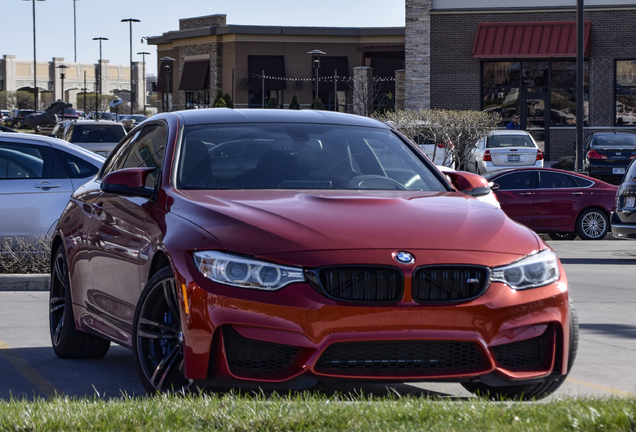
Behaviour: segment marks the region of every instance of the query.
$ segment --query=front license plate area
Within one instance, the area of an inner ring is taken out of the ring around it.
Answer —
[[[632,196],[628,196],[625,200],[625,207],[630,208],[634,208],[636,205],[636,197]]]

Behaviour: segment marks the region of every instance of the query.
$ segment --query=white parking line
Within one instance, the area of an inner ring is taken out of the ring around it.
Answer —
[[[0,355],[7,359],[20,375],[26,379],[42,393],[46,396],[53,396],[58,392],[54,385],[44,377],[34,368],[29,365],[27,361],[18,354],[10,347],[5,342],[0,340]]]

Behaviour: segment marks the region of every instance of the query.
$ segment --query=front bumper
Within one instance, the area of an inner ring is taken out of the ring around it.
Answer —
[[[410,297],[410,280],[406,273],[404,297],[394,304],[378,305],[330,300],[308,284],[294,284],[275,292],[265,292],[233,288],[215,284],[195,273],[177,276],[188,312],[183,311],[185,355],[185,372],[188,378],[218,382],[286,383],[304,376],[317,380],[409,381],[442,380],[466,381],[483,376],[497,376],[506,381],[526,380],[566,373],[569,308],[566,282],[562,270],[561,280],[553,284],[531,290],[515,291],[500,283],[492,283],[484,294],[472,300],[453,304],[419,304]]]

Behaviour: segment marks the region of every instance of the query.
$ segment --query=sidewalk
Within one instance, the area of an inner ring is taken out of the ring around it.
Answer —
[[[0,291],[48,291],[50,282],[50,274],[0,274]]]

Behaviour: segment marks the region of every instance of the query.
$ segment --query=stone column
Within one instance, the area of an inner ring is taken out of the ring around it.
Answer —
[[[367,116],[373,112],[373,92],[374,88],[373,83],[373,68],[367,67],[357,67],[353,69],[354,74],[353,97],[353,113],[359,115]]]
[[[406,70],[402,69],[400,70],[395,70],[395,110],[405,110],[405,88]]]
[[[430,11],[433,5],[433,0],[405,0],[406,12],[405,41],[405,62],[406,66],[405,91],[405,108],[413,110],[420,109],[430,109],[430,100],[431,96],[430,85],[431,50],[431,30]]]

